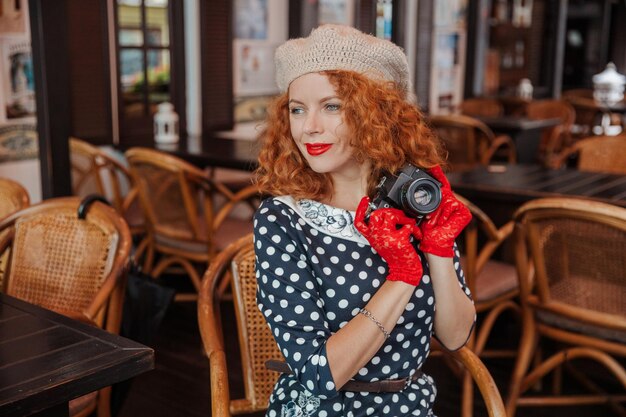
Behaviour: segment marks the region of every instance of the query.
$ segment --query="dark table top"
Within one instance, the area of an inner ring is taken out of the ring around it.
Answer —
[[[189,137],[185,143],[180,143],[169,145],[159,144],[155,145],[155,149],[165,151],[177,156],[193,164],[202,168],[212,166],[250,171],[256,169],[258,163],[257,160],[260,147],[259,142],[255,140],[233,139],[228,138],[210,137],[199,138]]]
[[[492,129],[492,130],[500,132],[522,131],[529,130],[537,130],[558,125],[561,121],[557,118],[535,120],[526,117],[514,116],[484,117],[476,117]]]
[[[514,203],[522,203],[535,198],[548,197],[575,197],[586,198],[626,207],[626,176],[622,175],[587,172],[574,169],[560,169],[556,170],[548,169],[538,165],[501,165],[494,168],[479,167],[467,172],[455,172],[448,175],[452,187],[455,191],[471,200],[475,197],[486,198]]]
[[[0,293],[0,416],[19,416],[26,415],[56,406],[72,399],[133,377],[154,367],[154,351],[150,348],[119,336],[115,335],[6,295]]]

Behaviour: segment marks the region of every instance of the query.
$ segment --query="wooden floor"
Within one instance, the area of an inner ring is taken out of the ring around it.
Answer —
[[[197,323],[195,303],[176,303],[170,307],[153,345],[156,351],[156,369],[137,378],[133,382],[118,417],[150,416],[155,417],[174,417],[178,416],[207,417],[211,416],[208,361],[203,355]],[[430,358],[425,367],[425,371],[434,377],[438,387],[438,393],[435,411],[438,417],[449,417],[458,416],[460,399],[457,379],[451,374],[438,358]],[[555,408],[540,409],[534,408],[520,408],[516,417],[592,417],[613,415],[606,406],[595,407]],[[486,363],[502,390],[506,385],[511,361],[503,359]],[[225,344],[235,350],[236,335],[234,330]],[[242,382],[240,378],[232,382],[235,392],[241,392]],[[477,405],[476,416],[486,416],[486,411]],[[516,340],[508,335],[509,331],[504,329],[501,339]],[[226,309],[223,315],[233,314]],[[240,364],[228,364],[235,367]],[[263,416],[262,412],[254,416]]]

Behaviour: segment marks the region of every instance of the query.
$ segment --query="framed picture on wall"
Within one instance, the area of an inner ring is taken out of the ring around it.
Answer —
[[[342,24],[352,26],[354,18],[354,7],[353,0],[319,0],[318,7],[318,24],[325,24],[329,23],[338,24]]]
[[[234,96],[250,96],[271,95],[278,92],[275,80],[274,59],[274,54],[277,44],[262,42],[234,40]]]
[[[2,62],[0,66],[2,73],[2,88],[4,100],[3,105],[6,120],[16,119],[34,116],[36,107],[35,102],[35,95],[32,56],[30,42],[25,39],[4,39],[0,41],[0,45],[2,52]]]
[[[267,0],[234,0],[234,11],[233,15],[234,21],[234,38],[239,39],[267,39],[268,31],[268,9]]]

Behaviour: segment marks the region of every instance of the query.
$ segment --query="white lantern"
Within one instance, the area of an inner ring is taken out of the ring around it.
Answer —
[[[594,91],[593,95],[595,100],[605,105],[609,106],[614,105],[622,101],[624,97],[624,86],[626,83],[626,77],[616,71],[616,67],[614,63],[610,62],[607,65],[605,70],[600,73],[593,76]]]
[[[168,102],[163,102],[158,105],[158,109],[154,117],[154,135],[156,143],[177,143],[179,139],[178,130],[178,122],[179,118],[174,110],[174,106]]]

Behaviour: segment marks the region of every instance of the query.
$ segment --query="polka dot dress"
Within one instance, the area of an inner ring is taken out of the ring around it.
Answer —
[[[367,303],[384,281],[387,274],[387,265],[353,226],[353,213],[309,200],[295,200],[289,196],[266,199],[257,210],[254,221],[258,305],[293,373],[281,375],[271,396],[267,417],[349,416],[431,416],[437,389],[431,377],[424,374],[400,392],[373,393],[337,391],[328,365],[326,343],[329,337],[348,323]],[[421,367],[429,353],[435,306],[434,294],[426,261],[422,255],[424,276],[388,339],[375,356],[352,379],[366,382],[407,377]],[[454,261],[460,284],[469,298],[469,291],[465,285],[457,254]]]

